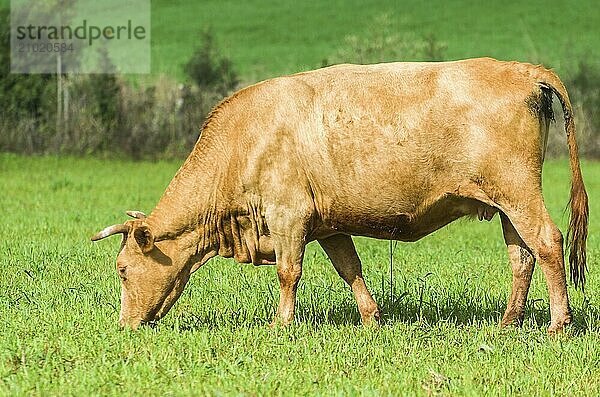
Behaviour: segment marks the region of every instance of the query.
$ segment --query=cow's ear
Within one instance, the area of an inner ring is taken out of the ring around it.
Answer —
[[[150,252],[154,247],[154,238],[148,226],[144,225],[141,225],[134,228],[133,233],[135,240],[142,251],[142,252],[146,254]]]

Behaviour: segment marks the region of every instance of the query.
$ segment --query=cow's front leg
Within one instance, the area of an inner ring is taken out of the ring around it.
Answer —
[[[302,263],[305,245],[303,238],[277,238],[275,244],[275,249],[277,265],[277,272],[280,285],[280,299],[275,318],[270,326],[280,325],[288,325],[293,321],[294,315],[297,288],[302,274]]]

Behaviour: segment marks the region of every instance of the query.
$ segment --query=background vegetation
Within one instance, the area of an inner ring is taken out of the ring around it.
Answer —
[[[288,1],[251,0],[241,3],[234,0],[193,2],[158,0],[153,2],[153,68],[155,72],[184,77],[179,65],[184,64],[197,45],[197,36],[192,34],[210,25],[219,39],[223,50],[247,81],[253,81],[315,67],[337,50],[348,36],[364,37],[380,28],[375,21],[382,15],[388,15],[393,32],[419,39],[432,34],[447,45],[446,58],[453,59],[484,56],[546,63],[563,75],[576,67],[581,57],[585,56],[598,65],[600,42],[598,31],[600,20],[596,2],[592,0],[570,1],[548,0],[485,2],[470,0],[431,0],[426,3],[416,0],[341,0],[300,2]],[[413,55],[406,60],[417,60],[421,57]]]
[[[61,81],[68,95],[57,96],[57,76],[25,76],[8,74],[8,13],[6,7],[0,15],[0,151],[33,154],[60,154],[116,156],[139,158],[182,158],[188,153],[198,136],[202,120],[214,104],[233,90],[265,78],[342,62],[367,63],[402,60],[445,60],[484,56],[541,63],[556,68],[569,87],[576,109],[582,153],[586,157],[600,157],[600,69],[599,36],[600,16],[593,1],[586,0],[565,4],[559,1],[507,2],[489,4],[463,0],[449,3],[436,0],[424,4],[414,1],[345,1],[296,3],[253,0],[241,4],[235,1],[176,2],[152,1],[152,76],[62,76]],[[562,131],[551,135],[549,154],[565,154],[564,135]]]

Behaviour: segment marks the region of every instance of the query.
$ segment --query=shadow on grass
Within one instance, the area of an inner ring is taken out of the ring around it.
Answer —
[[[485,290],[467,288],[461,291],[437,286],[438,288],[426,290],[412,287],[403,292],[392,295],[386,292],[373,296],[379,305],[382,325],[392,325],[397,323],[417,324],[421,327],[432,328],[441,324],[460,327],[464,326],[499,325],[506,308],[506,299],[504,295],[492,295]],[[312,287],[310,293],[306,288],[300,296],[296,306],[296,322],[315,327],[325,325],[358,326],[362,323],[354,298],[348,294],[342,295],[335,293],[331,295]],[[258,305],[233,309],[217,310],[208,310],[202,313],[185,313],[180,315],[178,329],[191,330],[202,328],[239,327],[249,327],[264,326],[272,320],[276,307],[274,291],[270,291],[270,298],[262,299]],[[584,300],[583,304],[573,307],[573,322],[568,328],[568,332],[573,335],[581,335],[596,331],[600,322],[600,309],[590,304],[588,300]],[[547,299],[529,299],[525,308],[525,316],[524,321],[527,327],[538,328],[544,331],[550,324],[550,310]]]
[[[382,325],[392,325],[397,323],[418,324],[422,327],[431,328],[441,324],[456,326],[479,326],[483,324],[499,324],[506,306],[504,297],[493,297],[483,294],[471,294],[460,296],[445,296],[441,294],[423,299],[403,293],[395,296],[377,299],[380,307]],[[255,307],[250,310],[242,307],[237,310],[226,310],[217,312],[197,314],[191,313],[181,314],[178,323],[178,329],[190,331],[203,328],[218,329],[222,327],[230,327],[247,328],[267,325],[272,319],[275,309],[269,302],[265,301],[263,307]],[[347,299],[328,306],[310,299],[297,305],[296,322],[316,327],[324,325],[360,326],[361,320],[354,299]],[[574,320],[568,332],[573,335],[583,335],[597,330],[600,317],[600,309],[584,302],[583,306],[573,308]],[[540,299],[528,301],[525,312],[525,323],[530,327],[546,330],[550,323],[550,313],[547,301]]]
[[[571,326],[572,333],[575,335],[583,335],[592,332],[597,333],[600,323],[600,308],[596,306],[591,305],[588,298],[584,298],[583,303],[579,306],[572,307],[573,317],[573,323]]]
[[[432,327],[442,323],[460,326],[488,323],[499,324],[507,304],[504,299],[481,296],[457,297],[431,297],[426,300],[413,299],[405,293],[395,296],[377,300],[380,308],[382,326],[398,323],[414,324],[418,323]],[[354,299],[329,308],[323,317],[323,311],[316,312],[308,308],[298,308],[298,319],[313,324],[359,325],[361,321]],[[549,307],[542,301],[530,301],[526,308],[525,321],[532,321],[535,326],[542,327],[550,322]]]
[[[460,327],[471,326],[499,326],[508,302],[504,292],[493,292],[474,283],[468,278],[461,282],[446,282],[430,273],[416,278],[404,278],[396,281],[397,288],[391,288],[384,278],[372,288],[374,298],[380,309],[382,326],[396,324],[417,325],[421,328],[433,328],[440,325]],[[179,329],[190,330],[201,328],[237,327],[242,328],[264,326],[270,323],[274,316],[279,294],[278,288],[271,284],[263,284],[251,297],[246,295],[238,300],[238,294],[233,292],[227,304],[212,304],[208,302],[192,312],[184,312],[179,315],[177,325]],[[296,323],[314,327],[326,325],[347,326],[360,326],[361,320],[355,300],[349,288],[345,286],[343,290],[333,282],[326,281],[300,285],[295,318]],[[586,300],[574,299],[578,302],[573,307],[573,322],[568,328],[568,334],[579,335],[597,331],[600,325],[600,309]],[[542,299],[528,299],[525,309],[524,322],[526,328],[545,330],[550,324],[550,310],[547,296]]]
[[[419,324],[433,327],[441,323],[457,326],[470,326],[484,324],[494,324],[499,325],[506,307],[505,297],[492,297],[485,295],[474,295],[467,297],[437,297],[427,300],[418,300],[410,299],[407,294],[401,294],[392,298],[378,299],[381,315],[381,325],[388,325],[397,323],[414,324]],[[361,323],[360,317],[354,300],[330,308],[326,316],[322,316],[308,308],[299,308],[299,319],[314,325],[326,324],[347,325],[357,325]],[[600,308],[593,306],[586,299],[581,306],[572,308],[573,320],[568,332],[574,335],[581,335],[597,331],[600,315]],[[525,311],[524,321],[528,326],[545,329],[550,325],[550,310],[548,302],[542,299],[529,299]]]

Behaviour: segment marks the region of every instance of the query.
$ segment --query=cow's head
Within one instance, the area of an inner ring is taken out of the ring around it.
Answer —
[[[128,214],[136,219],[108,227],[91,238],[93,242],[117,234],[123,234],[123,239],[117,259],[117,270],[122,285],[121,297],[120,325],[134,328],[144,323],[152,322],[161,318],[166,314],[182,292],[189,278],[193,268],[192,253],[184,248],[178,246],[178,241],[172,240],[156,241],[143,213],[129,210]]]

